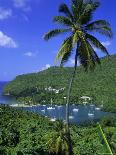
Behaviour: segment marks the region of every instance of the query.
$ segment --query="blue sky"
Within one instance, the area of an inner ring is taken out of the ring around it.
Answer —
[[[54,65],[54,60],[58,50],[64,37],[65,36],[60,36],[51,40],[48,42],[44,41],[42,37],[45,32],[59,26],[52,23],[53,16],[58,15],[58,8],[59,4],[64,3],[62,2],[70,3],[70,0],[64,0],[66,1],[60,0],[0,0],[0,59],[1,57],[0,64],[0,81],[5,81],[12,80],[16,76],[20,74],[35,72],[49,67]],[[116,40],[115,36],[116,32],[116,22],[115,18],[116,2],[115,0],[105,1],[107,0],[101,0],[101,5],[94,15],[95,19],[104,19],[108,20],[111,24],[113,30],[114,36],[112,40],[96,35],[101,41],[107,47],[110,54],[116,54],[116,45],[115,47]],[[67,65],[72,66],[74,62],[72,57]],[[100,56],[104,56],[101,53]]]

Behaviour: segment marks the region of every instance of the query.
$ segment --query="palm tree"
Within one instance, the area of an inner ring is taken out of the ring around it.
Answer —
[[[47,143],[48,149],[49,147],[49,152],[50,154],[63,155],[69,155],[69,148],[68,150],[69,145],[69,141],[67,135],[66,129],[67,129],[63,122],[61,121],[57,121],[55,124],[55,131],[50,133],[49,135],[50,136],[46,138],[49,139]]]
[[[97,1],[91,0],[72,0],[71,4],[71,8],[70,8],[65,4],[61,4],[59,7],[59,12],[63,14],[64,15],[55,16],[53,20],[55,22],[63,26],[63,28],[57,29],[52,30],[45,34],[44,39],[47,40],[52,39],[50,38],[55,37],[60,34],[67,33],[70,35],[64,40],[58,53],[56,57],[56,58],[55,62],[60,61],[61,66],[65,64],[69,59],[71,55],[73,50],[75,50],[75,60],[74,71],[71,78],[67,95],[66,114],[66,118],[67,128],[69,132],[69,137],[70,139],[69,122],[69,106],[71,90],[73,81],[75,76],[77,65],[77,60],[79,60],[81,65],[86,69],[84,70],[93,69],[94,69],[96,64],[100,64],[100,60],[95,50],[96,48],[100,50],[107,55],[109,55],[107,50],[98,39],[94,36],[93,36],[92,32],[97,32],[105,36],[110,38],[112,37],[112,33],[110,25],[107,21],[103,20],[100,20],[92,21],[93,14],[100,5],[101,4]],[[71,145],[69,149],[72,149]]]

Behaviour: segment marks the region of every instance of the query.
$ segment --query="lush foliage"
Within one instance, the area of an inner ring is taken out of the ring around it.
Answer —
[[[67,99],[63,98],[67,95],[67,90],[70,78],[71,73],[73,72],[73,68],[67,68],[52,67],[48,69],[47,70],[36,73],[18,76],[5,87],[5,93],[9,93],[19,99],[21,102],[25,100],[26,97],[31,97],[34,104],[38,103],[43,104],[50,104],[52,97],[53,104],[65,104]],[[108,111],[116,112],[116,96],[115,98],[116,91],[115,87],[116,85],[115,81],[116,77],[116,55],[112,55],[109,60],[107,58],[103,58],[101,61],[101,66],[97,66],[94,72],[86,72],[86,74],[81,66],[77,68],[77,73],[75,78],[71,95],[71,103],[76,103],[74,104],[82,103],[81,96],[85,96],[86,95],[92,97],[93,101],[91,102],[99,105],[103,104],[104,105],[104,109]],[[60,90],[59,93],[54,93],[56,92],[52,91],[45,90],[45,88],[49,88],[51,86],[53,88],[59,90],[57,89],[65,88],[64,90]]]
[[[44,155],[55,154],[55,145],[56,139],[58,143],[57,148],[60,144],[60,141],[59,136],[62,135],[61,132],[62,126],[57,127],[57,122],[53,123],[49,121],[49,119],[42,117],[32,113],[24,112],[20,110],[16,110],[8,107],[2,106],[0,106],[0,155],[30,155],[28,154],[35,155]],[[108,153],[104,142],[102,138],[101,137],[97,124],[93,123],[93,124],[86,126],[71,126],[71,134],[73,142],[73,146],[74,154],[76,155],[80,154],[81,155],[97,155],[101,153]],[[101,127],[102,126],[107,138],[112,150],[115,155],[116,152],[116,119],[114,118],[108,118],[106,119],[104,118],[101,123]],[[64,141],[62,146],[65,145]]]

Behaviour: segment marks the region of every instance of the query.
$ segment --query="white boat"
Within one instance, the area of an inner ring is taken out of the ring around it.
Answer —
[[[78,112],[80,110],[75,108],[74,107],[73,112]]]
[[[96,106],[94,104],[90,104],[91,107]]]
[[[48,110],[54,110],[56,108],[52,107],[47,107]]]
[[[50,118],[50,121],[55,122],[56,120],[56,118],[52,118],[51,120]]]
[[[47,105],[42,105],[44,107]]]
[[[69,119],[74,119],[74,116],[69,116]]]
[[[62,108],[62,105],[56,107],[61,108]]]
[[[32,107],[37,107],[37,105],[32,105]]]
[[[90,113],[89,111],[88,115],[89,117],[93,117],[94,115],[94,113]]]
[[[95,110],[100,110],[102,108],[96,107]]]
[[[45,109],[42,110],[40,111],[45,113]]]

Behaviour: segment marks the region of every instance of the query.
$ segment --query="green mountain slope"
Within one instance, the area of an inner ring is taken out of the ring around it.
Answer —
[[[65,104],[65,98],[70,78],[74,68],[70,68],[68,67],[66,68],[52,67],[48,69],[47,70],[36,73],[18,76],[5,87],[5,93],[9,93],[19,99],[29,96],[29,97],[33,98],[33,102],[41,103],[42,105],[44,101],[46,104],[50,104],[52,97],[52,102],[55,104]],[[78,66],[77,71],[77,72],[74,83],[73,82],[73,87],[71,95],[71,103],[82,103],[81,96],[89,96],[92,98],[92,102],[99,105],[103,104],[104,109],[108,111],[116,112],[116,55],[112,55],[110,59],[104,57],[101,61],[101,66],[97,66],[94,72],[85,72],[83,68]],[[54,91],[50,91],[47,89],[51,86],[53,90],[54,89],[60,89],[58,94],[55,90]],[[60,88],[65,88],[64,90]]]
[[[42,117],[37,114],[26,112],[19,110],[18,110],[4,106],[0,106],[0,155],[53,155],[55,154],[53,148],[50,144],[52,144],[53,145],[50,140],[57,135],[59,135],[60,132],[57,127],[57,122],[52,122],[47,118]],[[76,125],[70,126],[72,139],[73,141],[73,145],[74,155],[95,155],[108,153],[108,151],[102,138],[97,124],[94,123],[87,126],[79,126],[77,127]],[[100,123],[102,126],[111,148],[114,154],[116,153],[116,147],[115,142],[116,138],[116,119],[112,117],[110,118],[104,118]]]

